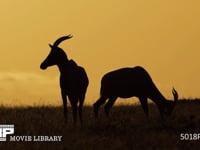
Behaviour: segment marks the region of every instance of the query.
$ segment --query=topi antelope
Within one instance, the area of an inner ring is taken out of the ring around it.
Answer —
[[[157,105],[160,112],[162,119],[164,116],[169,116],[172,112],[177,102],[178,98],[178,94],[174,88],[172,91],[174,97],[174,101],[166,100],[166,98],[162,95],[153,82],[150,76],[147,71],[143,68],[139,66],[132,68],[124,68],[110,72],[104,75],[101,81],[100,97],[93,106],[94,108],[95,117],[97,118],[98,116],[98,112],[99,106],[105,103],[108,98],[108,102],[105,105],[104,109],[107,116],[109,115],[109,112],[114,103],[118,97],[123,98],[129,98],[135,96],[139,98],[141,104],[145,114],[148,118],[148,107],[147,100],[148,98],[155,102]]]
[[[64,115],[67,122],[67,96],[72,106],[72,107],[74,123],[76,123],[77,109],[77,105],[79,101],[79,108],[78,106],[79,112],[80,121],[82,124],[82,109],[85,97],[86,90],[89,83],[87,75],[84,69],[76,64],[73,60],[69,60],[65,52],[60,48],[57,46],[63,41],[72,38],[72,36],[71,35],[67,35],[59,38],[55,41],[53,45],[49,45],[51,49],[50,53],[40,66],[41,69],[45,69],[50,66],[55,65],[57,65],[60,72],[60,82],[61,94],[63,102],[64,111]]]

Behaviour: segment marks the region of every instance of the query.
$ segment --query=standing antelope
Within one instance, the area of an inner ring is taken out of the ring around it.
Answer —
[[[72,107],[74,123],[76,123],[77,109],[77,105],[79,101],[79,114],[81,124],[82,122],[82,107],[84,102],[86,90],[89,83],[87,75],[84,69],[76,64],[73,60],[69,60],[66,55],[64,51],[60,48],[57,46],[63,41],[72,38],[72,36],[71,35],[67,35],[59,38],[55,41],[53,45],[48,44],[50,45],[51,50],[49,54],[45,60],[41,63],[40,67],[41,69],[45,69],[50,66],[55,65],[57,65],[59,69],[60,73],[60,82],[61,94],[63,102],[64,111],[64,115],[67,122],[67,96],[72,106]]]
[[[104,75],[101,81],[100,97],[97,101],[93,106],[96,119],[98,116],[98,112],[99,106],[105,103],[107,99],[109,99],[104,108],[107,116],[109,115],[109,112],[112,106],[118,97],[125,98],[129,98],[135,96],[139,98],[141,104],[145,114],[148,118],[148,108],[147,99],[149,98],[156,103],[160,112],[162,119],[164,115],[169,116],[172,112],[177,102],[178,98],[178,94],[174,88],[172,92],[174,96],[174,101],[170,101],[165,98],[156,87],[147,71],[143,68],[139,66],[136,67],[132,68],[124,68],[110,72]]]

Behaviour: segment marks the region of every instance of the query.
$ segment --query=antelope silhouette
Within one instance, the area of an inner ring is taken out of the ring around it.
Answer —
[[[49,44],[51,50],[49,54],[45,60],[41,63],[40,68],[44,70],[45,69],[50,66],[57,65],[60,72],[60,82],[61,94],[63,102],[64,112],[64,116],[67,123],[67,96],[72,106],[74,124],[76,123],[77,111],[77,106],[79,102],[78,110],[79,108],[79,115],[81,125],[82,123],[82,109],[85,97],[86,92],[89,82],[87,75],[84,69],[76,64],[73,60],[69,60],[65,52],[60,48],[57,46],[63,41],[72,38],[72,36],[71,35],[67,35],[59,38],[55,41],[53,45]]]
[[[139,98],[141,104],[145,114],[148,118],[148,105],[147,100],[148,98],[155,102],[157,105],[162,119],[165,116],[169,116],[172,112],[176,104],[178,99],[178,95],[177,91],[173,88],[172,92],[174,97],[174,101],[166,100],[166,99],[156,87],[147,71],[143,68],[139,66],[132,68],[124,68],[110,72],[104,75],[101,81],[100,97],[93,106],[94,110],[94,112],[96,119],[98,116],[98,110],[100,106],[101,105],[105,103],[108,98],[108,102],[105,105],[104,109],[107,116],[109,115],[109,112],[114,103],[118,97],[125,98],[129,98],[135,96]]]

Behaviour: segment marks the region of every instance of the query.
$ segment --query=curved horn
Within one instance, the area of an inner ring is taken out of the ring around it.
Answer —
[[[172,91],[174,98],[174,105],[177,103],[178,99],[178,93],[177,92],[173,87]]]
[[[73,37],[70,33],[69,35],[65,36],[59,38],[54,42],[53,47],[57,47],[62,41],[69,39]]]

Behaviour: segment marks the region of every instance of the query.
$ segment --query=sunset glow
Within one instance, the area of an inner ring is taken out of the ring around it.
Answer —
[[[166,98],[172,99],[172,95],[171,91],[173,86],[179,93],[180,98],[199,98],[200,72],[200,63],[199,59],[200,53],[200,8],[199,10],[200,2],[196,0],[191,1],[171,0],[165,1],[153,0],[149,1],[133,0],[123,0],[125,1],[113,0],[107,1],[77,0],[73,1],[57,0],[38,0],[32,1],[20,0],[16,1],[10,0],[1,2],[0,10],[1,26],[0,31],[1,35],[0,78],[0,100],[0,104],[13,105],[56,104],[61,105],[60,89],[59,84],[59,70],[55,67],[51,67],[44,71],[39,68],[41,62],[45,59],[48,54],[50,49],[48,43],[53,43],[58,37],[69,34],[73,34],[73,38],[62,43],[60,47],[64,49],[70,59],[74,60],[80,65],[84,67],[88,75],[90,81],[85,102],[88,104],[94,103],[99,96],[100,82],[103,75],[110,71],[124,67],[143,66],[149,73],[157,86]]]

